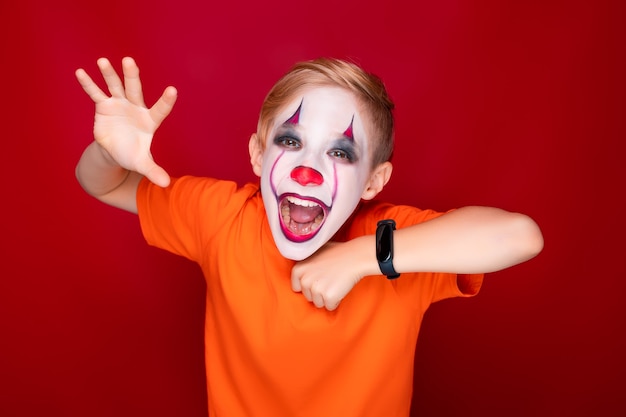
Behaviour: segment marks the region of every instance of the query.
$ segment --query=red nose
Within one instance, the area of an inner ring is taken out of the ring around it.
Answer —
[[[291,175],[291,179],[297,182],[301,185],[305,186],[310,184],[315,185],[321,185],[323,182],[323,178],[321,174],[316,170],[310,167],[298,166],[292,170]]]

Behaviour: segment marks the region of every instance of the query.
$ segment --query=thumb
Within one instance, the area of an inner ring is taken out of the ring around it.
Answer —
[[[156,185],[162,187],[167,187],[170,183],[170,177],[165,170],[150,159],[146,162],[145,167],[137,171],[143,175]]]

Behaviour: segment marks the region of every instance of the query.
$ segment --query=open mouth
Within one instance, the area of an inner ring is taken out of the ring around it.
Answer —
[[[279,204],[281,227],[285,236],[290,240],[294,242],[303,242],[312,238],[316,235],[324,221],[329,208],[320,201],[315,199],[305,198],[291,194],[282,196],[279,200]]]

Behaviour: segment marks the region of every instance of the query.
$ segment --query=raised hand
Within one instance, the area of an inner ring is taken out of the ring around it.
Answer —
[[[154,133],[171,111],[176,101],[178,91],[173,87],[167,87],[154,105],[149,108],[145,105],[138,67],[132,58],[127,57],[122,60],[124,83],[120,78],[107,58],[100,58],[97,63],[107,86],[110,97],[101,89],[83,69],[76,70],[76,76],[83,89],[96,104],[94,131],[95,140],[105,152],[107,157],[122,167],[146,176],[150,181],[160,186],[168,186],[170,179],[166,171],[154,162],[150,150]]]

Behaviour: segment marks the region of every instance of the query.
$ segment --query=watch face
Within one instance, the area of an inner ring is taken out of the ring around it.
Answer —
[[[392,225],[386,224],[378,229],[377,238],[377,249],[376,247],[377,258],[379,262],[384,262],[388,261],[391,257],[391,249],[392,251],[391,242]]]

